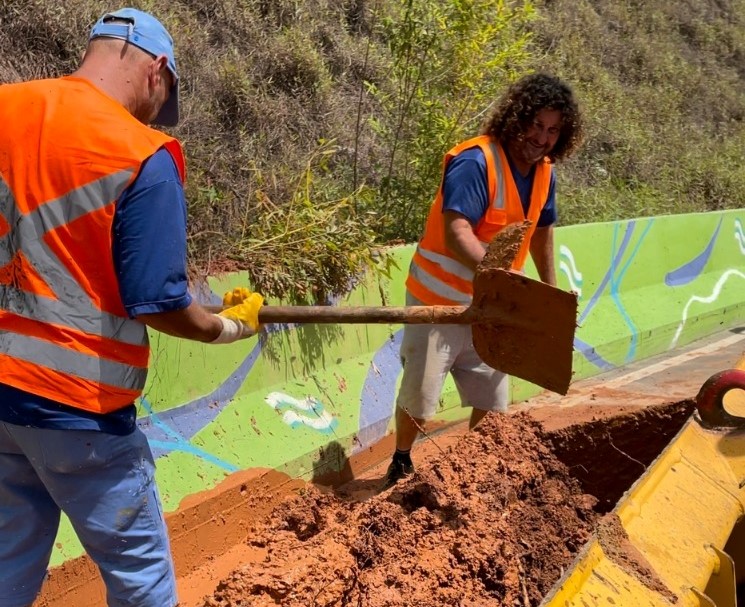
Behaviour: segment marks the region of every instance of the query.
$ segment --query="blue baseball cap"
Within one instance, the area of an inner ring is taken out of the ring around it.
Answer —
[[[153,16],[145,12],[132,8],[124,8],[114,12],[108,13],[99,19],[93,27],[90,34],[90,40],[100,37],[108,37],[122,39],[136,46],[155,57],[163,55],[167,56],[167,66],[173,77],[174,83],[167,100],[154,120],[154,124],[165,126],[175,126],[179,119],[178,82],[174,52],[173,39],[163,25]]]

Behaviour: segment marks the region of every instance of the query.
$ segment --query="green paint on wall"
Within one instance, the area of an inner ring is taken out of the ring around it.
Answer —
[[[204,345],[152,334],[152,366],[139,415],[145,417],[150,406],[156,414],[145,429],[158,456],[157,478],[166,511],[175,510],[185,497],[217,486],[231,471],[256,467],[277,469],[289,475],[309,479],[329,466],[321,451],[332,446],[347,457],[359,448],[360,436],[373,441],[389,432],[400,372],[395,342],[402,327],[382,325],[312,325],[289,328],[227,346]],[[580,322],[574,356],[575,380],[680,346],[724,328],[745,325],[745,210],[732,211],[563,227],[555,231],[558,286],[579,292]],[[414,247],[410,245],[390,252],[396,264],[389,279],[368,276],[348,295],[335,305],[404,305],[404,279]],[[447,380],[438,419],[452,421],[466,418],[470,412],[460,407],[452,379]],[[60,530],[53,565],[83,552],[66,522]],[[538,393],[538,387],[512,377],[512,398],[517,402]],[[240,274],[220,280],[210,279],[210,287],[217,294],[243,284]],[[525,271],[535,278],[535,269],[530,262]]]

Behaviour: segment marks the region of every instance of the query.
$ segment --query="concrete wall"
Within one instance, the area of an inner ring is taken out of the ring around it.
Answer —
[[[146,433],[157,458],[159,484],[166,512],[177,511],[186,499],[215,488],[235,472],[257,469],[274,471],[289,478],[322,479],[339,472],[351,456],[362,453],[389,433],[400,369],[398,353],[402,327],[382,325],[319,325],[311,326],[273,326],[266,335],[228,346],[207,346],[152,334],[153,353],[148,384],[139,405],[140,425]],[[745,320],[745,210],[563,227],[557,230],[556,255],[560,287],[579,292],[580,311],[574,359],[575,378],[582,378],[671,349]],[[337,305],[403,305],[403,281],[413,249],[412,245],[390,251],[397,265],[390,280],[369,278],[340,300]],[[61,564],[82,554],[82,549],[66,521],[60,531],[52,566]],[[243,275],[211,280],[205,297],[215,303],[226,289],[247,284]],[[438,419],[449,421],[465,417],[448,382]],[[515,379],[512,385],[513,400],[520,401],[538,392],[536,387]]]

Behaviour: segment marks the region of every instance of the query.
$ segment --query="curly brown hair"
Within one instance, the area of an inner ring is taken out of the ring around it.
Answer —
[[[548,156],[552,163],[570,156],[581,143],[583,136],[582,120],[580,111],[572,90],[568,85],[556,77],[545,73],[538,73],[525,76],[510,86],[491,115],[483,125],[481,133],[492,137],[504,145],[509,141],[520,137],[534,120],[537,113],[544,109],[559,110],[562,116],[560,134],[556,144]]]

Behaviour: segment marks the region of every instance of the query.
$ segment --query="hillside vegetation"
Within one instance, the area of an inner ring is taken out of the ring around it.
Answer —
[[[442,154],[461,138],[475,134],[494,101],[507,84],[528,71],[545,70],[561,76],[574,86],[585,112],[587,137],[581,152],[558,169],[560,218],[562,224],[739,207],[745,199],[745,0],[538,0],[531,2],[485,0],[132,0],[131,5],[152,11],[167,24],[177,43],[183,122],[172,132],[185,143],[189,167],[188,183],[190,255],[196,273],[242,268],[258,291],[291,300],[320,300],[345,290],[364,264],[386,269],[373,252],[379,244],[416,240],[438,182]],[[0,82],[60,75],[75,69],[94,19],[116,6],[93,0],[4,0],[0,5]]]

